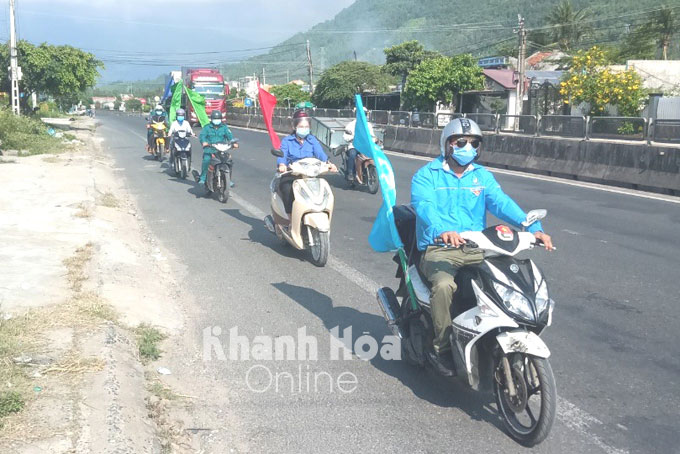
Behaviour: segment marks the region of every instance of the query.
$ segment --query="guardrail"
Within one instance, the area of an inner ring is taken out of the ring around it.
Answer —
[[[643,117],[595,117],[560,115],[517,115],[482,113],[444,113],[370,110],[368,119],[376,125],[433,129],[441,129],[453,119],[465,117],[474,120],[484,132],[536,136],[551,136],[589,140],[594,139],[637,141],[650,141],[673,144],[680,143],[680,119],[651,120]],[[315,108],[311,110],[311,116],[326,117],[352,118],[356,113],[351,109]],[[260,109],[255,107],[228,107],[229,112],[251,115],[260,115]],[[275,116],[282,119],[291,118],[296,108],[275,108]]]

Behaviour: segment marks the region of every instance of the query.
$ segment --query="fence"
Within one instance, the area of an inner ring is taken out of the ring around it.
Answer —
[[[664,143],[680,143],[680,119],[658,119],[653,122],[645,117],[594,117],[559,115],[536,116],[532,115],[514,115],[483,113],[442,113],[370,110],[368,120],[378,126],[394,126],[427,129],[441,129],[454,118],[466,117],[476,122],[482,131],[489,133],[503,133],[534,136],[552,136],[585,139],[611,139],[633,141],[652,141]],[[314,108],[310,114],[315,117],[342,118],[352,118],[356,113],[351,109]],[[228,110],[233,113],[252,115],[260,115],[260,109],[255,107],[233,107]],[[291,118],[295,109],[291,108],[275,108],[275,116],[281,118]]]

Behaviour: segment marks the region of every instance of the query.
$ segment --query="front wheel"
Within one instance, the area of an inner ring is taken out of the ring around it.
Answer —
[[[163,159],[163,145],[158,143],[157,143],[157,147],[156,154],[157,160],[162,163]]]
[[[181,179],[185,179],[187,176],[189,170],[188,169],[188,160],[184,159],[180,159],[180,172],[179,172]]]
[[[556,386],[552,369],[547,359],[539,358],[516,353],[508,356],[499,355],[494,365],[494,392],[498,409],[503,419],[504,424],[511,437],[524,446],[530,447],[538,444],[545,440],[549,433],[554,422],[557,401]],[[511,396],[509,390],[507,376],[503,363],[503,358],[507,358],[516,395]]]
[[[321,232],[314,228],[310,228],[313,245],[310,246],[311,260],[313,264],[319,267],[324,267],[327,262],[330,246],[330,239],[329,232]]]
[[[378,192],[379,186],[379,181],[376,168],[374,165],[369,165],[366,169],[366,177],[367,185],[369,193],[374,194]]]
[[[216,190],[217,197],[219,202],[224,203],[228,201],[230,194],[230,172],[221,172],[222,177],[221,186]]]

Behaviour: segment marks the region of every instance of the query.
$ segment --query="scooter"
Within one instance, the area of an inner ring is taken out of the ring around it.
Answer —
[[[334,203],[334,197],[330,186],[326,180],[319,176],[324,173],[329,172],[330,166],[315,158],[305,158],[292,163],[289,171],[276,175],[270,184],[271,196],[271,215],[265,218],[265,224],[270,232],[276,235],[282,243],[287,243],[299,250],[309,249],[312,263],[319,267],[323,267],[327,262],[330,246],[330,232]],[[293,203],[291,212],[287,214],[280,190],[281,181],[292,180]],[[279,150],[271,149],[273,156],[282,157],[283,153]]]
[[[211,160],[209,164],[205,185],[206,191],[216,197],[219,202],[224,203],[228,201],[230,195],[231,181],[231,176],[233,169],[233,162],[230,150],[234,148],[238,148],[239,139],[234,139],[228,142],[211,144],[210,147],[215,149],[215,153],[211,153]],[[194,175],[197,181],[199,174],[195,171]]]
[[[166,151],[166,125],[164,121],[158,122],[153,121],[150,126],[153,132],[153,137],[154,149],[151,151],[157,161],[162,162],[164,158],[164,154]]]
[[[187,131],[181,130],[175,133],[172,141],[171,160],[175,175],[185,180],[191,169],[191,152],[192,148],[190,140],[187,137]]]
[[[532,446],[541,442],[548,436],[555,417],[557,398],[555,381],[549,361],[550,351],[539,335],[552,323],[554,302],[549,296],[547,283],[541,271],[531,259],[516,259],[517,254],[542,244],[532,233],[516,231],[506,225],[497,225],[478,232],[463,232],[459,235],[467,241],[462,248],[481,248],[486,258],[480,265],[462,267],[454,277],[459,287],[454,297],[456,313],[452,313],[451,352],[456,377],[476,391],[493,391],[499,412],[510,436],[522,445]],[[401,339],[402,356],[407,362],[420,367],[425,366],[434,335],[431,312],[429,283],[417,268],[422,252],[417,250],[415,230],[416,216],[412,206],[394,207],[395,223],[405,247],[398,255],[400,286],[396,293],[387,286],[377,291],[377,301],[392,333]],[[522,224],[525,228],[546,216],[546,210],[533,210]]]
[[[377,193],[379,186],[379,181],[376,168],[373,159],[368,157],[357,151],[355,161],[355,168],[353,178],[353,187],[357,184],[361,186],[366,186],[369,193],[373,194]],[[333,150],[334,156],[342,155],[342,165],[339,171],[348,179],[348,165],[350,144],[343,144]]]

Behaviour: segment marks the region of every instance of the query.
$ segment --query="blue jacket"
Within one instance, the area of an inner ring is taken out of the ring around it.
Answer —
[[[284,156],[277,159],[277,165],[280,164],[288,165],[301,159],[314,157],[324,162],[328,161],[328,157],[323,150],[321,145],[317,138],[310,134],[305,139],[301,145],[294,134],[282,138],[280,150],[283,152]]]
[[[491,172],[482,166],[475,163],[470,165],[463,175],[459,178],[451,171],[444,168],[444,157],[439,157],[419,170],[412,179],[411,201],[417,213],[416,231],[419,250],[425,250],[429,245],[433,245],[435,239],[445,232],[480,231],[486,229],[486,214],[487,210],[500,219],[518,227],[526,218],[524,211],[507,195],[503,191]],[[529,232],[543,231],[539,221],[527,228]]]

